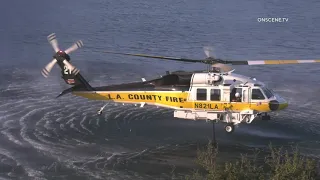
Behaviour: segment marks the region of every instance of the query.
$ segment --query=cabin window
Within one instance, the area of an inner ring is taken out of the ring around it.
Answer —
[[[264,96],[260,89],[252,89],[252,95],[251,99],[256,100],[261,100],[266,98]]]
[[[220,89],[211,89],[210,96],[210,100],[213,101],[220,101]]]
[[[197,100],[207,100],[207,89],[197,89]]]

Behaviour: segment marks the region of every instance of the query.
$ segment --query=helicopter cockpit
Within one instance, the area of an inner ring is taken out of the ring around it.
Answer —
[[[230,101],[233,102],[247,102],[254,101],[252,102],[258,101],[262,101],[272,99],[270,98],[275,97],[275,93],[271,90],[266,87],[262,86],[255,86],[250,88],[247,86],[240,87],[242,86],[238,87],[234,87],[231,91],[230,94]]]
[[[275,96],[272,90],[271,90],[266,87],[260,86],[262,87],[255,87],[252,89],[251,98],[253,100],[262,100],[269,99]]]

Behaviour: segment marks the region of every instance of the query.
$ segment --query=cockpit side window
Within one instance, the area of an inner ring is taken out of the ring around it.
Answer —
[[[251,99],[254,100],[261,100],[266,98],[264,96],[260,89],[252,89],[252,95]]]
[[[264,93],[267,97],[269,100],[272,96],[273,98],[273,96],[272,92],[268,89],[267,88],[263,88],[261,89],[265,92]]]

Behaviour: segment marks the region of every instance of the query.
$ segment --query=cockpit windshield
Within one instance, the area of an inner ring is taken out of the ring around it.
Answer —
[[[269,99],[275,95],[272,93],[272,91],[265,87],[260,88],[262,89],[264,93],[267,97]]]

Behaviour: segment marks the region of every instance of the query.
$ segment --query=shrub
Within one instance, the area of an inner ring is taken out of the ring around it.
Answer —
[[[279,149],[274,148],[270,145],[269,147],[271,151],[271,156],[267,157],[265,162],[268,166],[270,171],[268,172],[269,174],[270,179],[275,180],[293,179],[306,180],[312,180],[317,178],[317,162],[315,159],[307,158],[301,155],[297,147],[296,146],[293,150],[293,154],[291,154],[286,150],[282,150],[282,148],[277,148]]]
[[[213,146],[210,141],[205,150],[198,150],[196,163],[204,170],[204,173],[199,173],[199,171],[195,171],[190,175],[186,176],[185,179],[192,180],[200,179],[217,180],[236,180],[259,179],[284,180],[291,179],[308,180],[312,180],[317,178],[317,164],[315,159],[312,159],[301,156],[298,148],[293,149],[293,154],[290,154],[287,150],[285,151],[281,148],[273,148],[270,144],[270,155],[266,156],[263,163],[258,163],[257,158],[257,154],[255,154],[254,158],[251,158],[246,155],[241,155],[240,160],[236,160],[233,162],[227,162],[222,165],[217,163],[218,153],[218,149]]]

